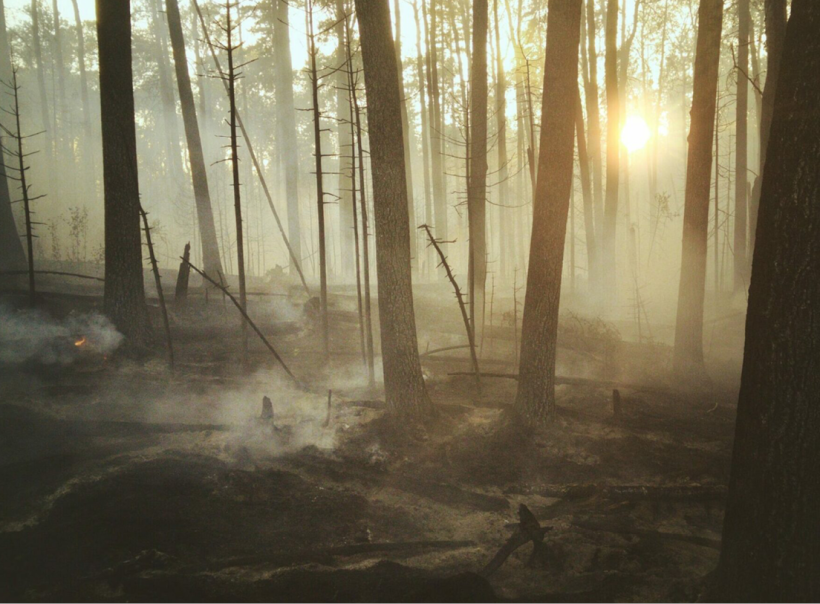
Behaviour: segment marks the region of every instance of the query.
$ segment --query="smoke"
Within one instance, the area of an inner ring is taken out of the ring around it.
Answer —
[[[72,313],[63,319],[58,320],[38,310],[16,310],[0,305],[0,364],[18,364],[28,362],[65,365],[72,363],[80,352],[89,351],[104,355],[112,352],[118,348],[124,338],[107,318],[97,313],[78,314]]]

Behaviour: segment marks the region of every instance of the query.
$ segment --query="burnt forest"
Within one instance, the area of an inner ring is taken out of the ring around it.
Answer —
[[[820,3],[815,0],[0,0],[0,602],[765,602],[820,601]]]

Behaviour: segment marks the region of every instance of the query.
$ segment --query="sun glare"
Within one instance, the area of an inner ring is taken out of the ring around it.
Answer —
[[[650,137],[650,130],[645,120],[638,116],[629,116],[621,131],[621,142],[626,147],[629,152],[634,152],[644,148]]]

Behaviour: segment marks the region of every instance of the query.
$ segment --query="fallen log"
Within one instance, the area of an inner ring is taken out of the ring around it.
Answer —
[[[604,524],[604,522],[587,519],[574,520],[570,523],[576,527],[591,531],[612,533],[622,535],[632,535],[646,539],[666,540],[677,541],[720,550],[721,546],[721,540],[705,537],[675,533]]]
[[[555,385],[564,385],[587,386],[606,388],[618,387],[632,390],[636,390],[666,394],[674,394],[673,390],[656,386],[623,382],[616,380],[601,380],[586,378],[563,376],[555,376]],[[483,377],[518,380],[519,378],[518,373],[501,373],[481,372],[479,376]],[[447,376],[473,376],[474,372],[448,372]]]

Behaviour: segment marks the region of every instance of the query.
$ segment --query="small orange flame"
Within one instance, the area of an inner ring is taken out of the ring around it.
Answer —
[[[85,344],[87,340],[85,336],[82,336],[81,338],[75,341],[74,345],[77,347],[81,347]]]

